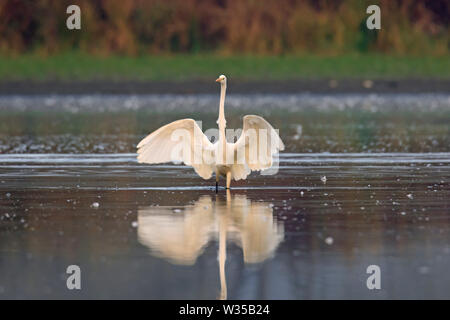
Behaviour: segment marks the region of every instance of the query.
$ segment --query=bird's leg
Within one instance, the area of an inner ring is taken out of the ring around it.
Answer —
[[[216,185],[215,192],[218,193],[218,188],[219,176],[217,170],[216,173]]]
[[[228,171],[226,175],[226,188],[229,189],[230,189],[231,179],[231,171]]]

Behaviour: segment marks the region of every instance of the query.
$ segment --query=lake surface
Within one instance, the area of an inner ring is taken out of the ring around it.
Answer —
[[[246,181],[233,182],[231,191],[214,192],[214,179],[205,182],[190,168],[172,164],[144,165],[136,162],[135,146],[143,136],[168,122],[187,117],[203,121],[203,130],[216,126],[218,97],[206,95],[80,96],[0,96],[0,299],[31,298],[267,299],[345,299],[450,298],[450,125],[450,95],[231,95],[226,103],[227,126],[240,129],[243,114],[260,114],[279,130],[287,149],[280,155],[280,167],[277,175],[263,176],[255,173]],[[66,269],[70,264],[81,267],[81,290],[68,290]],[[381,271],[381,290],[369,290],[366,285],[369,265],[378,265]]]

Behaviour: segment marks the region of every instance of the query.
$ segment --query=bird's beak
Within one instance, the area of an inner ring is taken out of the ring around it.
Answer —
[[[222,79],[218,78],[214,81],[216,82],[220,82],[221,80]]]

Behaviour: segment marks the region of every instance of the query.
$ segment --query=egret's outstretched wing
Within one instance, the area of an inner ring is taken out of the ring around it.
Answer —
[[[138,162],[152,164],[170,162],[181,162],[194,168],[198,175],[205,179],[209,179],[211,177],[213,170],[210,159],[212,158],[213,148],[212,144],[193,119],[182,119],[168,124],[158,129],[146,137],[137,145],[138,151]]]
[[[236,151],[238,164],[244,161],[251,170],[262,170],[270,168],[273,164],[273,156],[284,149],[284,145],[276,130],[262,117],[254,115],[246,115],[243,120],[243,129],[240,137],[235,144]]]

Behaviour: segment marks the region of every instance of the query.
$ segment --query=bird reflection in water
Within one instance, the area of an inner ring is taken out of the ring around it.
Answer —
[[[193,265],[210,241],[218,240],[219,244],[218,252],[220,281],[221,285],[220,299],[227,299],[227,290],[225,268],[227,240],[238,245],[243,251],[244,262],[249,264],[260,263],[273,256],[274,252],[284,237],[284,231],[283,224],[275,219],[271,205],[266,202],[257,202],[249,200],[245,195],[231,195],[228,189],[225,198],[218,196],[214,199],[209,195],[200,197],[194,204],[182,207],[162,206],[141,207],[138,211],[138,239],[140,243],[151,249],[151,254],[165,259],[174,264],[183,265]]]

